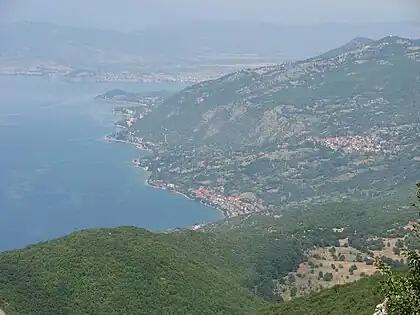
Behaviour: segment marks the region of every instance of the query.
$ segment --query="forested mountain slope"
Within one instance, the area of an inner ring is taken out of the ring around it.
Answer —
[[[234,255],[228,241],[223,242],[210,235],[198,233],[175,234],[171,235],[157,234],[134,228],[121,228],[117,229],[87,230],[72,234],[66,237],[20,250],[0,253],[0,307],[9,315],[38,314],[173,314],[241,314],[264,304],[262,300],[240,285],[239,273],[246,277],[250,265],[243,267],[241,254]]]

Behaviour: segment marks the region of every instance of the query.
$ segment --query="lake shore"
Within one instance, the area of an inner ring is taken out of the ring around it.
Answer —
[[[200,203],[209,208],[217,210],[218,212],[222,214],[222,218],[219,220],[222,220],[230,217],[228,212],[214,206],[207,204],[203,200],[199,200],[192,198],[185,193],[165,187],[159,186],[154,185],[150,182],[151,172],[146,169],[146,168],[136,165],[136,167],[142,169],[146,174],[146,179],[144,183],[145,185],[155,189],[161,189],[181,196],[189,200]],[[151,150],[140,148],[137,143],[127,140],[122,140],[111,138],[105,135],[104,139],[110,142],[114,142],[127,144],[132,145],[141,150],[151,152]],[[203,224],[199,224],[203,227],[208,224],[215,223],[213,222]]]

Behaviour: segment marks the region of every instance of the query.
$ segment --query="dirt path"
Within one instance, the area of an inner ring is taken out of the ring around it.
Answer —
[[[5,315],[5,314],[0,308],[0,315]]]

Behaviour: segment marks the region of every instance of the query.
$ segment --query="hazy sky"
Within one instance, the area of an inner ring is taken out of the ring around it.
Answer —
[[[2,21],[30,20],[35,21],[44,21],[68,25],[106,27],[121,29],[136,29],[151,25],[157,25],[189,20],[205,19],[249,19],[273,22],[281,24],[307,24],[327,22],[365,22],[414,20],[418,21],[420,17],[420,0],[0,0],[0,17]]]

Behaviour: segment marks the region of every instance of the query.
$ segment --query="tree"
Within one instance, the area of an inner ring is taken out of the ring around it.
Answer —
[[[325,273],[323,277],[323,280],[326,281],[332,281],[333,277],[332,273],[328,273],[330,272],[326,273]]]
[[[355,265],[353,265],[349,267],[349,271],[352,275],[352,271],[353,272],[359,268]]]
[[[391,271],[390,267],[380,260],[375,261],[377,268],[386,275],[386,280],[384,288],[384,292],[386,297],[386,306],[389,314],[420,314],[420,254],[418,250],[409,250],[403,247],[402,254],[408,261],[408,272],[403,274]],[[416,238],[420,239],[419,224],[413,224],[412,232]],[[420,182],[416,184],[417,193],[416,194],[417,200],[420,201]],[[420,211],[420,206],[413,204],[412,206]]]
[[[292,298],[296,296],[297,294],[297,288],[298,287],[294,286],[291,288],[290,295]]]

